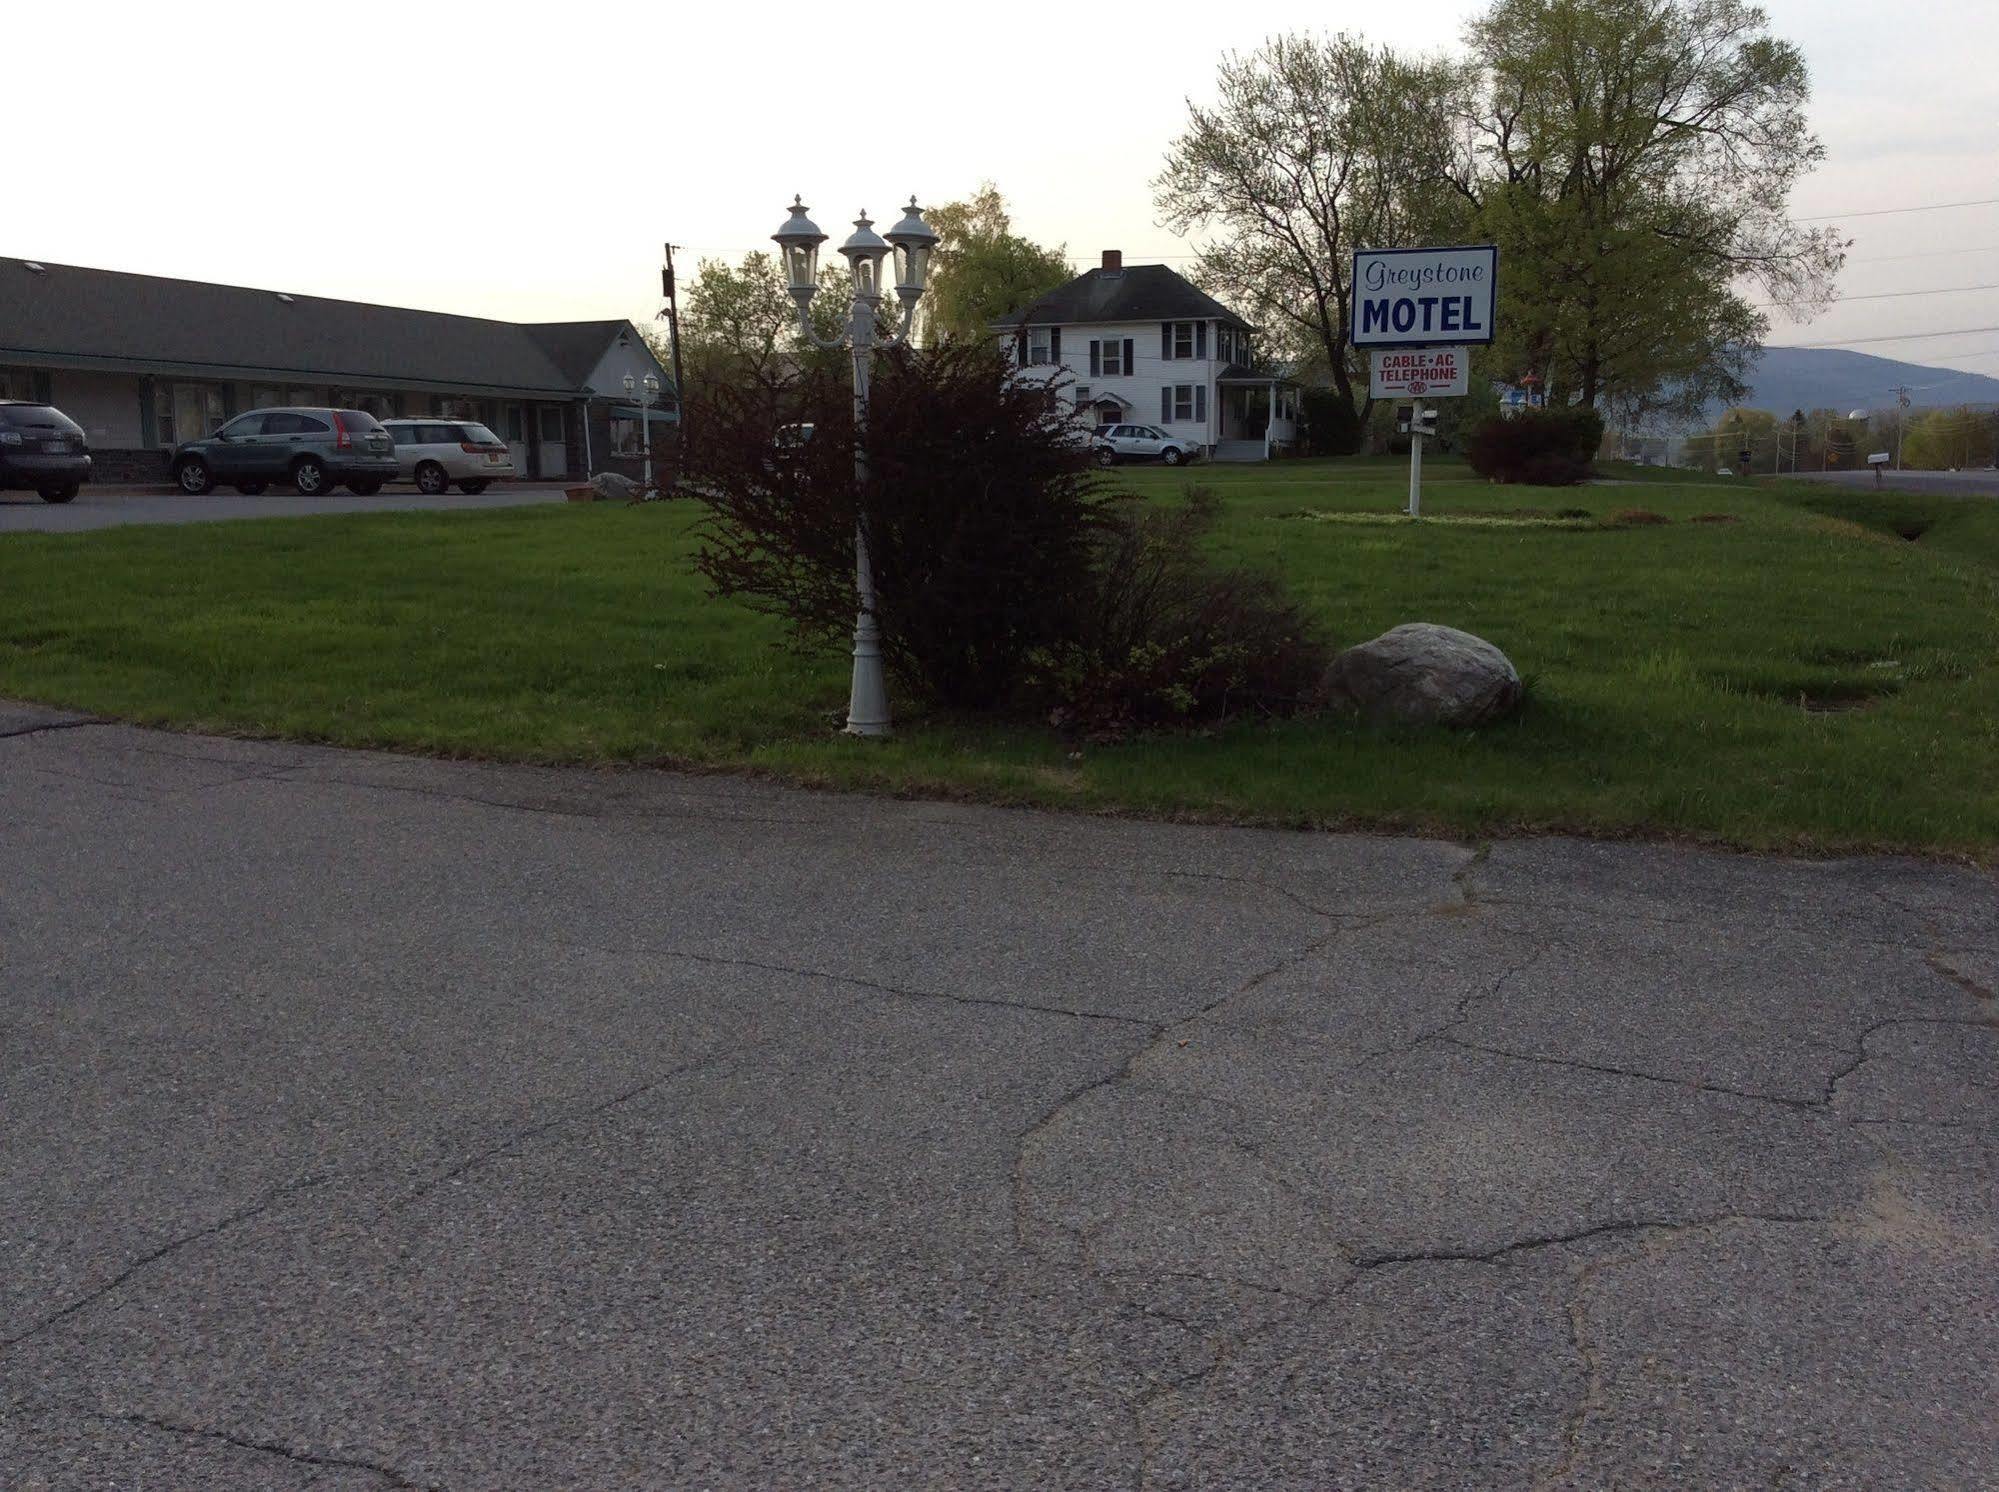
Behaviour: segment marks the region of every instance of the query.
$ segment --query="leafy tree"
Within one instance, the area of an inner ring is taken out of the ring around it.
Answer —
[[[1986,415],[1968,408],[1932,410],[1910,424],[1905,437],[1902,455],[1904,466],[1930,470],[1962,469],[1990,464],[1993,459],[1993,429]]]
[[[1264,351],[1290,360],[1322,362],[1338,394],[1364,424],[1369,410],[1365,361],[1346,346],[1352,305],[1351,258],[1354,248],[1403,244],[1451,234],[1466,205],[1445,188],[1441,165],[1449,149],[1453,121],[1468,106],[1462,69],[1442,61],[1404,59],[1349,34],[1328,37],[1280,36],[1248,55],[1230,53],[1219,66],[1218,99],[1212,107],[1190,104],[1188,121],[1152,186],[1166,225],[1178,233],[1211,232],[1193,275],[1199,284],[1264,327]]]
[[[684,340],[683,362],[689,385],[696,388],[745,379],[754,380],[769,376],[779,358],[794,346],[796,311],[776,256],[759,250],[746,255],[736,267],[719,260],[703,259],[687,284],[681,322]]]
[[[987,180],[969,200],[951,202],[925,213],[940,238],[933,256],[932,284],[922,304],[938,338],[988,336],[993,322],[1016,312],[1073,277],[1065,248],[1046,249],[1013,232],[1004,199],[994,184]]]
[[[1827,300],[1846,247],[1833,230],[1802,228],[1785,215],[1789,190],[1825,153],[1804,120],[1809,88],[1805,63],[1796,46],[1767,35],[1764,12],[1742,0],[1500,0],[1468,29],[1480,83],[1454,170],[1460,193],[1477,208],[1477,226],[1502,247],[1500,366],[1541,373],[1553,398],[1608,403],[1628,418],[1663,409],[1689,413],[1715,398],[1741,398],[1743,372],[1761,345],[1769,320],[1742,292],[1754,288],[1802,319]]]

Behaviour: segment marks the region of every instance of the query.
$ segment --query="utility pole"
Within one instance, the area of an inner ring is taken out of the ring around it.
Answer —
[[[664,247],[665,261],[662,272],[663,290],[667,304],[662,314],[667,318],[669,327],[680,455],[678,466],[683,466],[691,449],[688,430],[680,334],[677,310],[677,297],[673,258],[674,245],[667,243]]]
[[[1896,423],[1895,458],[1895,468],[1898,473],[1902,470],[1902,451],[1904,427],[1906,423],[1906,412],[1911,405],[1910,390],[1906,385],[1898,385],[1894,391],[1897,395],[1898,411]]]

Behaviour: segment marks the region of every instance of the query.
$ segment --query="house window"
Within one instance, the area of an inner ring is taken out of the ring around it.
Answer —
[[[1217,329],[1217,353],[1219,360],[1226,364],[1235,362],[1235,335],[1234,328],[1221,324]]]
[[[1124,376],[1130,371],[1126,354],[1129,342],[1115,338],[1092,342],[1092,376],[1113,377]]]
[[[1054,360],[1049,327],[1030,328],[1027,339],[1027,365],[1036,366],[1051,364]]]
[[[1206,386],[1202,384],[1183,384],[1161,387],[1161,423],[1182,422],[1206,422]]]
[[[1174,324],[1173,335],[1173,351],[1172,356],[1176,359],[1187,359],[1195,356],[1195,325],[1191,322],[1179,322]]]

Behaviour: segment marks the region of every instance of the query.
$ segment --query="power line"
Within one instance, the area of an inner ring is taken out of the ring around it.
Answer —
[[[1794,222],[1828,221],[1834,219],[1904,214],[1909,213],[1994,205],[1999,205],[1999,198],[1914,205],[1895,208],[1864,210],[1796,217],[1790,220]]]
[[[1999,244],[1991,245],[1915,252],[1904,254],[1876,256],[1861,256],[1849,259],[1847,263],[1875,263],[1934,257],[1942,257],[1974,253],[1999,252]]]
[[[1999,325],[1895,335],[1848,338],[1841,341],[1801,344],[1768,344],[1774,346],[1808,349],[1843,348],[1858,344],[1866,344],[1931,339],[1942,337],[1999,333]]]
[[[1867,293],[1837,296],[1825,304],[1834,305],[1854,301],[1912,297],[1951,293],[1963,293],[1999,290],[1999,283],[1959,287],[1940,287],[1928,289],[1893,292]],[[1820,303],[1808,301],[1752,303],[1760,308],[1777,308],[1803,305],[1811,307]]]

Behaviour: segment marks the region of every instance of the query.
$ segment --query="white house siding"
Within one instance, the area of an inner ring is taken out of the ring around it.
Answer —
[[[1027,365],[1022,371],[1067,381],[1071,399],[1081,387],[1092,400],[1110,392],[1129,402],[1129,422],[1156,425],[1167,432],[1212,447],[1217,440],[1219,414],[1216,378],[1226,364],[1216,358],[1216,328],[1212,319],[1205,324],[1206,358],[1162,358],[1161,321],[1061,325],[1059,366]],[[1205,387],[1205,419],[1161,419],[1161,389],[1186,383]],[[1132,342],[1132,369],[1115,377],[1090,373],[1090,342],[1114,340]]]

